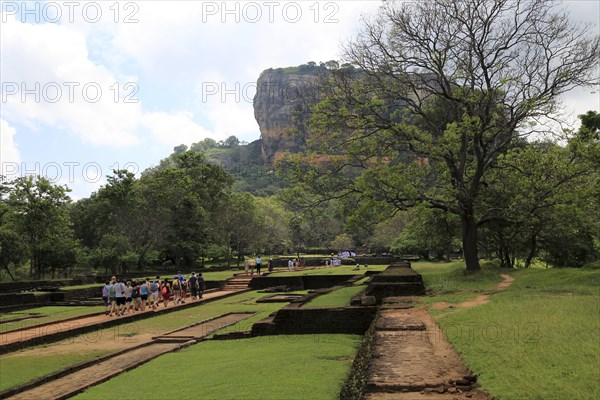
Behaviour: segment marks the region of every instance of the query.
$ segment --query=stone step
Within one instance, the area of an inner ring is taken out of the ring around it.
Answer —
[[[236,279],[234,280],[228,280],[227,279],[226,284],[246,284],[246,285],[251,281],[249,280],[242,280]]]
[[[266,318],[253,324],[251,332],[253,336],[261,336],[268,335],[272,334],[275,330],[274,316],[270,316]]]
[[[235,289],[244,289],[248,288],[248,285],[236,284],[225,284],[224,286],[224,290]]]
[[[375,275],[371,278],[371,282],[388,282],[395,283],[412,282],[416,282],[423,283],[421,274],[410,274],[402,275],[386,274],[380,273],[382,274]]]

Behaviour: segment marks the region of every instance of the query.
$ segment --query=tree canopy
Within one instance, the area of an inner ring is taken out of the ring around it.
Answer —
[[[423,204],[458,216],[460,220],[462,247],[468,270],[478,270],[478,228],[494,221],[497,215],[482,200],[482,191],[501,158],[523,140],[539,131],[538,120],[558,117],[561,95],[576,87],[598,84],[597,61],[599,55],[599,37],[591,34],[589,26],[573,22],[559,4],[542,0],[431,0],[422,2],[385,2],[374,19],[366,19],[358,36],[344,46],[344,62],[354,65],[359,70],[331,69],[320,85],[322,99],[312,111],[310,132],[315,153],[341,154],[325,163],[314,163],[302,155],[288,158],[295,172],[288,171],[288,179],[302,182],[320,198],[352,196],[390,213]]]

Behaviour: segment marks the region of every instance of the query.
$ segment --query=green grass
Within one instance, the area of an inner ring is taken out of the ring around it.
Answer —
[[[424,304],[429,304],[439,302],[458,303],[475,298],[479,294],[491,293],[495,288],[497,284],[503,280],[499,274],[506,272],[492,267],[485,263],[482,263],[482,270],[476,273],[465,274],[465,266],[463,261],[455,261],[453,262],[417,262],[412,264],[413,268],[422,275],[424,283],[426,288],[436,296],[422,297],[421,300]]]
[[[458,302],[489,290],[499,278],[499,273],[509,273],[515,277],[515,282],[505,290],[490,296],[488,303],[472,308],[455,308],[443,311],[437,321],[449,339],[478,377],[482,388],[499,400],[512,399],[519,400],[550,399],[583,399],[600,398],[600,386],[596,384],[600,379],[600,270],[574,269],[485,270],[472,275],[462,276],[460,263],[452,265],[423,265],[420,269],[425,279],[440,296],[424,300],[426,304],[441,301]]]
[[[29,381],[78,363],[95,359],[109,353],[109,351],[97,350],[91,348],[87,351],[80,351],[61,355],[60,357],[55,356],[45,356],[38,354],[21,353],[14,355],[8,355],[0,356],[0,392],[25,383]]]
[[[351,299],[356,296],[360,293],[365,290],[366,286],[364,285],[352,285],[354,286],[346,287],[342,288],[329,293],[318,296],[304,306],[308,307],[342,307],[350,305]]]
[[[367,270],[378,271],[383,271],[388,265],[376,265],[370,266],[366,270],[362,264],[360,270],[354,270],[355,266],[342,266],[326,268],[312,269],[307,269],[300,271],[291,271],[279,272],[274,276],[292,276],[315,275],[360,275],[364,274]]]
[[[73,290],[91,288],[95,287],[98,288],[98,293],[101,293],[102,287],[103,289],[104,284],[99,283],[96,283],[92,284],[76,285],[70,286],[66,286],[59,288],[62,290]]]
[[[81,362],[92,360],[99,356],[141,343],[139,339],[139,334],[157,335],[226,313],[247,311],[256,312],[256,316],[228,327],[228,330],[249,330],[252,323],[264,318],[288,303],[256,303],[256,299],[270,295],[253,291],[234,296],[163,315],[159,315],[146,319],[96,331],[88,334],[81,335],[48,345],[39,346],[0,356],[1,379],[0,390],[4,390]],[[72,344],[76,344],[86,350],[74,354],[66,352]],[[57,312],[66,307],[45,307],[34,311]],[[97,352],[95,347],[107,343],[113,343],[105,352]],[[19,371],[14,378],[8,377],[11,373],[6,371]],[[23,363],[27,363],[27,368],[23,369]],[[8,374],[6,380],[4,376],[5,371]]]
[[[28,311],[14,311],[16,312],[12,312],[1,314],[0,315],[0,321],[2,321],[17,318],[32,317],[36,315],[32,315],[30,314],[35,314]]]
[[[104,307],[101,305],[97,306],[49,306],[29,309],[25,311],[28,313],[38,313],[43,316],[39,318],[31,318],[33,319],[8,323],[0,325],[0,332],[6,331],[23,327],[45,323],[88,314],[96,313],[104,311]]]
[[[216,399],[337,399],[340,390],[360,341],[360,335],[307,335],[287,336],[282,335],[242,340],[204,342],[178,352],[164,355],[136,369],[121,375],[103,384],[90,388],[76,399],[92,399],[113,398],[115,393],[128,393],[132,387],[142,386],[148,388],[144,397],[150,399],[172,398],[175,384],[177,393],[176,398],[187,399],[197,398]]]

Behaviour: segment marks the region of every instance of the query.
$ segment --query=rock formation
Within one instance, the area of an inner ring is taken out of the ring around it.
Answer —
[[[257,90],[253,101],[255,118],[258,123],[261,134],[262,150],[262,160],[267,163],[271,163],[287,151],[296,152],[302,149],[305,144],[306,133],[304,127],[309,113],[301,111],[306,107],[306,99],[302,93],[312,85],[318,78],[318,74],[323,71],[323,67],[304,65],[299,67],[269,69],[262,72],[257,82]]]

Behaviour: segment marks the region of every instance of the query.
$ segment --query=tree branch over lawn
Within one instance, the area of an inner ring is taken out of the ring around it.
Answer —
[[[409,3],[385,2],[375,18],[365,20],[362,29],[355,38],[343,47],[344,63],[357,67],[332,69],[321,86],[322,101],[312,110],[311,123],[312,142],[321,154],[342,154],[346,165],[361,166],[363,176],[349,183],[343,170],[327,176],[329,184],[339,178],[345,182],[343,193],[356,191],[400,209],[423,203],[458,215],[461,221],[463,250],[468,270],[478,270],[478,221],[487,212],[479,197],[488,174],[496,165],[499,157],[537,129],[531,122],[541,118],[557,118],[561,95],[576,87],[598,85],[599,37],[591,34],[590,26],[572,22],[559,3],[542,0],[429,0]],[[313,174],[306,172],[294,175],[297,181],[306,183],[325,198],[328,194]],[[364,161],[358,165],[351,160]]]

